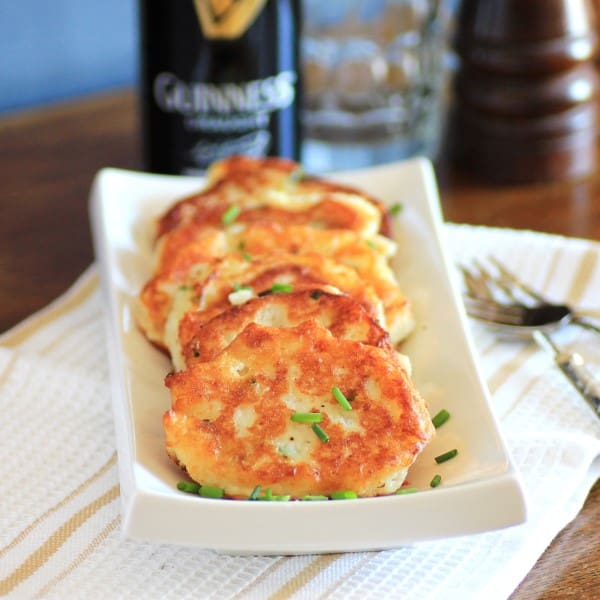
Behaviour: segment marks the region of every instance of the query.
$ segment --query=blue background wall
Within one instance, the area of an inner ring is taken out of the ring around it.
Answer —
[[[133,84],[136,78],[137,62],[137,0],[0,0],[0,112],[12,111]]]

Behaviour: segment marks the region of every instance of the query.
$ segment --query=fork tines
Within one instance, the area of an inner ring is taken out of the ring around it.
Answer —
[[[475,297],[468,295],[464,297],[465,307],[468,314],[474,318],[490,322],[502,322],[509,325],[518,325],[522,324],[524,317],[524,309],[521,305],[507,304],[501,304],[494,300],[487,300],[483,298]]]
[[[543,297],[521,281],[509,271],[493,256],[488,256],[486,261],[493,266],[494,270],[483,265],[481,261],[474,259],[472,268],[468,268],[463,265],[460,266],[467,289],[468,297],[496,302],[500,302],[504,305],[508,303],[515,305],[514,308],[518,310],[520,305],[534,304],[546,301]]]

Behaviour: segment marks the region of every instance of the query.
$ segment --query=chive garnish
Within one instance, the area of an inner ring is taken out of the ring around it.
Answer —
[[[391,216],[393,216],[397,215],[401,213],[403,209],[403,204],[399,202],[394,204],[389,207],[388,211]]]
[[[302,497],[302,500],[307,501],[325,501],[330,499],[326,496],[322,495],[307,495]]]
[[[275,283],[271,286],[270,291],[273,293],[289,293],[293,291],[293,287],[291,284],[281,283]]]
[[[356,499],[357,495],[354,491],[348,490],[343,490],[339,491],[335,491],[330,494],[331,499],[336,500],[352,499]]]
[[[257,500],[264,501],[271,501],[273,498],[273,496],[271,488],[267,488],[265,491],[264,495],[257,497]]]
[[[242,255],[243,259],[247,262],[251,262],[252,261],[252,257],[248,252],[244,251],[243,250]]]
[[[256,485],[250,495],[248,499],[253,501],[257,499],[261,489],[261,487],[260,485]]]
[[[233,285],[233,288],[234,292],[238,292],[244,290],[252,290],[252,287],[247,285],[242,285],[239,283],[235,282]]]
[[[177,485],[177,489],[184,492],[191,493],[198,493],[200,486],[198,483],[186,481],[180,481]]]
[[[399,495],[409,494],[418,492],[418,489],[415,487],[402,487],[396,491],[396,494]]]
[[[222,225],[229,225],[233,223],[239,215],[242,209],[237,205],[231,205],[223,214],[221,218]]]
[[[352,407],[345,396],[337,386],[333,386],[331,390],[333,396],[343,409],[348,411],[352,410]]]
[[[261,501],[288,501],[292,498],[291,497],[290,495],[274,495],[272,494],[268,496],[266,495],[258,497],[256,500]]]
[[[311,292],[310,296],[312,299],[317,300],[322,296],[323,292],[320,290],[315,290]]]
[[[321,413],[316,413],[312,412],[308,413],[304,413],[296,412],[297,413],[292,413],[291,417],[290,417],[292,421],[300,423],[320,423],[323,417]]]
[[[432,419],[432,424],[433,424],[435,428],[437,428],[444,424],[450,417],[450,413],[445,409],[441,409]]]
[[[434,488],[440,485],[441,481],[441,475],[437,474],[436,474],[431,481],[430,484],[431,487]]]
[[[455,457],[458,453],[457,449],[453,449],[449,451],[444,453],[443,454],[436,457],[435,458],[436,463],[440,464]]]
[[[201,485],[198,493],[200,496],[208,498],[219,498],[219,499],[224,497],[224,489],[213,486],[207,486]]]
[[[325,443],[329,441],[329,437],[327,434],[318,424],[314,423],[312,426],[312,428],[314,432],[321,441]]]
[[[289,174],[289,180],[294,183],[298,182],[302,180],[306,177],[306,174],[302,167],[298,167],[293,171]]]

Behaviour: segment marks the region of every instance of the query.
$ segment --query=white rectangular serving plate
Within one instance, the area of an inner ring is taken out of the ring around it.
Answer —
[[[433,169],[426,159],[418,159],[335,175],[331,178],[362,188],[388,205],[401,203],[403,209],[394,219],[394,234],[399,250],[392,264],[401,286],[413,304],[418,327],[401,349],[412,359],[414,382],[427,401],[432,415],[445,407],[452,418],[437,430],[437,435],[409,471],[408,481],[420,491],[413,494],[340,501],[257,502],[207,499],[177,491],[176,483],[185,477],[165,454],[161,415],[170,407],[170,396],[162,381],[171,367],[167,358],[147,342],[134,322],[133,307],[140,289],[151,275],[154,222],[176,200],[203,187],[200,178],[155,175],[107,168],[98,172],[91,191],[91,223],[107,315],[112,400],[117,438],[122,504],[122,531],[126,537],[212,549],[219,552],[263,554],[290,554],[359,551],[391,548],[423,541],[499,529],[523,522],[527,515],[522,487],[490,408],[490,397],[479,371],[462,304],[444,248],[441,212]],[[433,458],[455,447],[459,456],[438,466]],[[442,476],[442,485],[431,489],[430,482],[436,473]]]

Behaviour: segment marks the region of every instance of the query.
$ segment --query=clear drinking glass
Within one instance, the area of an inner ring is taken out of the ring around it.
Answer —
[[[303,120],[304,128],[303,161],[307,169],[314,172],[360,167],[420,155],[434,157],[440,139],[442,75],[446,38],[442,0],[303,0],[304,28],[301,45],[304,86]]]

